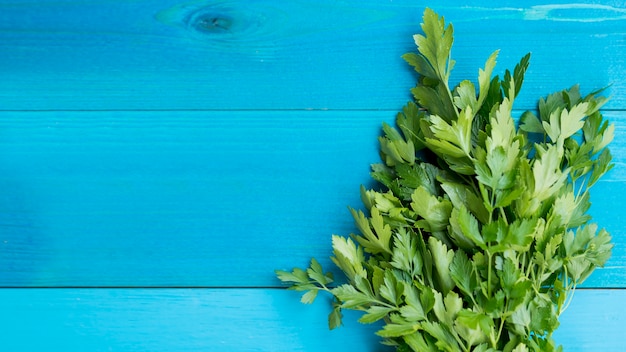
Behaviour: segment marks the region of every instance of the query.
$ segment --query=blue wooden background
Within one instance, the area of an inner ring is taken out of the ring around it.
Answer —
[[[564,314],[557,339],[569,351],[622,351],[626,342],[626,231],[623,221],[626,186],[626,5],[623,0],[481,1],[447,1],[441,4],[418,1],[239,1],[113,0],[61,1],[0,0],[0,351],[387,351],[372,333],[378,327],[356,324],[357,314],[347,314],[344,328],[330,332],[325,328],[328,306],[324,299],[309,307],[299,303],[299,294],[282,289],[272,270],[304,266],[313,255],[329,268],[330,235],[355,231],[347,206],[359,206],[359,185],[371,185],[369,165],[378,161],[376,138],[382,121],[393,122],[396,113],[408,99],[416,77],[399,56],[415,49],[411,36],[418,31],[424,6],[432,7],[455,25],[456,39],[453,54],[458,63],[451,79],[474,78],[491,51],[501,48],[497,72],[510,68],[529,50],[533,55],[520,98],[516,101],[518,110],[533,109],[539,97],[579,82],[584,93],[611,84],[605,114],[616,126],[616,138],[612,146],[616,167],[592,192],[593,219],[612,233],[615,244],[613,258],[576,291],[574,302]]]

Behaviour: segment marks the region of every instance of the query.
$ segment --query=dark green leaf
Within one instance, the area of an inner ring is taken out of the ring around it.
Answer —
[[[590,177],[588,183],[588,187],[590,187],[596,183],[601,177],[613,168],[614,164],[611,163],[612,159],[611,153],[610,153],[609,149],[604,149],[600,154],[594,166]]]
[[[518,95],[521,89],[525,73],[529,65],[530,57],[530,53],[525,55],[515,67],[513,75],[507,70],[505,74],[505,78],[502,83],[502,87],[506,96],[512,100]]]
[[[424,148],[423,139],[424,141],[424,136],[421,130],[420,124],[420,120],[424,119],[425,115],[414,102],[410,102],[403,108],[402,112],[397,114],[396,123],[402,132],[407,141],[412,141],[415,147],[415,150],[418,151]]]
[[[450,99],[442,101],[440,98],[441,94],[447,90],[442,84],[435,87],[421,85],[411,89],[411,92],[419,105],[429,111],[431,114],[439,116],[448,121],[452,120],[456,115],[456,111]],[[425,132],[423,128],[421,129]]]
[[[401,57],[410,65],[421,75],[433,79],[437,79],[438,76],[434,69],[424,56],[413,53],[407,53]]]
[[[544,130],[543,126],[540,120],[536,115],[529,111],[525,111],[520,118],[520,129],[526,132],[533,133],[539,133],[543,134]]]
[[[410,189],[415,189],[421,186],[425,188],[431,195],[437,195],[439,191],[438,191],[436,178],[440,174],[440,170],[434,165],[426,163],[419,164],[409,165],[405,164],[396,166],[396,172],[399,177],[399,184]]]

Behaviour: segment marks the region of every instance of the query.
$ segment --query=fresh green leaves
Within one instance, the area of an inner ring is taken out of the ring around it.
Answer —
[[[319,290],[328,290],[327,286],[333,282],[333,277],[332,273],[324,273],[320,264],[314,259],[312,259],[310,266],[307,270],[304,270],[297,268],[290,272],[278,270],[276,272],[279,279],[284,282],[288,282],[292,283],[291,289],[299,291],[305,291],[301,298],[301,302],[308,304],[313,302],[317,296]]]
[[[424,35],[418,34],[414,36],[415,43],[418,47],[418,51],[422,56],[420,61],[424,76],[430,78],[446,82],[454,65],[454,61],[450,60],[450,54],[453,41],[453,29],[451,25],[446,26],[443,18],[440,18],[432,9],[426,9],[424,13],[422,27]]]
[[[577,86],[539,99],[538,110],[521,114],[517,128],[512,106],[520,91],[531,55],[524,56],[512,72],[506,71],[503,79],[492,77],[498,52],[492,54],[478,73],[477,84],[465,79],[451,90],[449,80],[454,63],[450,56],[454,29],[429,8],[424,14],[421,34],[414,37],[419,50],[403,57],[420,75],[419,85],[412,90],[416,102],[409,102],[397,116],[396,128],[383,123],[383,135],[379,138],[382,163],[372,165],[372,177],[383,185],[384,190],[360,188],[365,211],[351,210],[358,233],[347,237],[332,235],[333,255],[332,260],[346,276],[346,282],[333,288],[333,276],[325,272],[314,258],[307,270],[277,271],[278,278],[295,290],[303,291],[302,302],[311,303],[322,290],[335,298],[328,325],[333,329],[341,324],[341,309],[362,310],[361,323],[381,322],[382,328],[377,334],[400,351],[560,351],[551,336],[559,324],[558,318],[571,302],[571,291],[608,260],[613,246],[608,232],[589,222],[589,188],[612,168],[611,155],[606,147],[614,137],[614,127],[604,119],[599,109],[607,101],[596,92],[583,97]]]

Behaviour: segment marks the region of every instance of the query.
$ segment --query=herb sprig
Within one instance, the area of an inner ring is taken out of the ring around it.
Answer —
[[[320,290],[330,293],[335,299],[329,322],[330,329],[341,326],[341,309],[352,309],[365,312],[358,321],[367,324],[382,320],[384,324],[378,335],[400,351],[561,351],[551,336],[559,324],[558,318],[571,302],[575,288],[610,258],[612,246],[609,233],[589,221],[590,189],[612,166],[608,145],[614,137],[614,126],[604,120],[600,109],[608,100],[595,92],[583,97],[577,86],[539,99],[538,112],[527,111],[521,115],[517,128],[512,114],[514,102],[520,91],[531,55],[524,56],[512,72],[507,70],[502,78],[492,76],[498,53],[494,52],[479,71],[477,85],[466,79],[451,90],[449,83],[450,74],[455,62],[450,57],[453,40],[453,28],[433,11],[425,9],[421,34],[414,37],[418,51],[403,57],[420,74],[419,83],[412,91],[416,102],[409,102],[397,116],[396,128],[383,123],[384,135],[379,138],[382,163],[372,165],[372,177],[383,185],[383,190],[368,190],[361,186],[361,198],[368,213],[351,209],[359,233],[346,237],[332,235],[333,261],[345,274],[347,282],[333,288],[333,278],[314,258],[308,268],[276,272],[279,279],[291,285],[291,289],[303,291],[302,303],[312,303]]]

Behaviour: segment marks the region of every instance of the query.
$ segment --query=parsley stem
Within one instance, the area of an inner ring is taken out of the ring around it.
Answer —
[[[506,319],[510,313],[509,310],[509,305],[510,301],[505,297],[505,302],[504,306],[505,308],[503,313],[500,318],[500,324],[496,341],[500,341],[501,338],[504,325]],[[498,348],[495,345],[494,348]]]
[[[560,307],[558,315],[560,315],[567,310],[567,309],[573,300],[573,298],[575,291],[576,287],[576,283],[575,281],[571,284],[571,288],[570,289],[569,277],[567,269],[567,266],[564,266],[564,292],[568,293],[568,291],[571,291],[571,294],[568,294],[567,297],[565,305],[562,308]]]
[[[508,221],[506,215],[506,214],[503,207],[499,207],[499,209],[501,217],[504,221],[506,225],[508,225]]]
[[[566,292],[569,291],[570,291],[567,296],[567,299],[565,304],[561,310],[560,308],[559,316],[566,311],[573,300],[576,289],[576,284],[573,284],[570,290],[566,288]]]
[[[490,251],[487,251],[488,257],[488,274],[487,283],[488,299],[492,298],[491,278],[492,274],[492,255]]]
[[[526,251],[522,253],[521,254],[521,261],[519,255],[517,259],[519,261],[521,266],[520,270],[525,274],[526,278],[528,278],[529,274],[527,271],[528,267],[526,265],[526,255],[528,252]]]
[[[580,199],[578,198],[582,195],[580,194],[584,194],[588,192],[588,187],[586,187],[586,183],[584,179],[581,182],[581,183],[576,195],[576,199]],[[578,207],[578,203],[577,201],[577,205]],[[584,193],[583,191],[584,189]]]
[[[452,93],[450,89],[447,81],[443,82],[446,88],[450,102],[452,108],[455,113],[455,116],[458,121],[459,116],[459,112],[457,108],[454,104],[454,99],[453,101]]]

